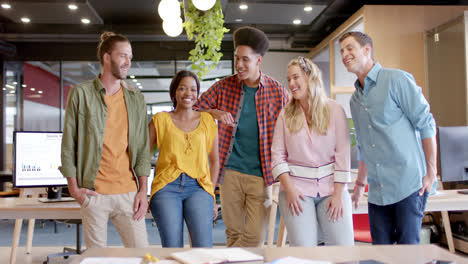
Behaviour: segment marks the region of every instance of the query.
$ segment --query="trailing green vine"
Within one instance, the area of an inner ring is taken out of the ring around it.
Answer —
[[[230,30],[224,27],[224,16],[222,12],[222,8],[219,0],[217,0],[215,5],[210,10],[204,11],[200,11],[192,4],[191,0],[186,0],[187,6],[183,6],[185,19],[183,26],[189,40],[195,39],[195,48],[189,52],[190,55],[189,60],[193,61],[192,68],[200,78],[205,76],[210,70],[214,69],[221,58],[223,54],[220,52],[222,39],[224,38],[224,33]],[[216,63],[209,63],[210,60]],[[184,4],[185,0],[181,3]]]

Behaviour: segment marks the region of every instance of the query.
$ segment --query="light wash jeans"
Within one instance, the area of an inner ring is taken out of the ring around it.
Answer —
[[[183,224],[185,219],[192,243],[192,247],[212,247],[213,242],[212,237],[213,213],[214,201],[213,197],[198,184],[197,180],[190,177],[183,172],[178,178],[154,194],[150,202],[150,208],[160,233],[161,241],[163,247],[184,247],[183,236]]]
[[[305,201],[301,201],[303,212],[298,216],[296,215],[292,216],[287,207],[287,198],[285,190],[279,193],[279,204],[280,212],[288,232],[288,239],[291,246],[297,246],[304,247],[317,246],[317,234],[320,228],[320,234],[326,245],[334,245],[347,246],[354,245],[354,238],[352,218],[352,205],[350,196],[347,190],[344,190],[342,195],[343,203],[343,217],[339,218],[336,222],[330,221],[326,209],[327,204],[331,196],[321,197],[313,197],[305,196]]]

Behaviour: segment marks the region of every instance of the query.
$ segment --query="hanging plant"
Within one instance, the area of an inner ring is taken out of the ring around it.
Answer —
[[[181,3],[186,5],[184,9],[185,22],[182,24],[189,40],[195,40],[195,48],[189,52],[190,56],[189,58],[193,63],[191,69],[202,79],[208,72],[216,67],[216,65],[220,60],[223,54],[220,52],[222,40],[224,36],[224,33],[230,31],[224,27],[224,18],[221,5],[219,0],[217,0],[215,5],[210,9],[206,11],[200,11],[194,6],[191,0],[187,0]]]

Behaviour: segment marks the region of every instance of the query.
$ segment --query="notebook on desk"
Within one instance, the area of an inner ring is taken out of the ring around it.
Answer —
[[[71,202],[75,201],[75,198],[71,197],[62,197],[58,199],[41,198],[38,198],[39,201],[45,203],[62,202]]]

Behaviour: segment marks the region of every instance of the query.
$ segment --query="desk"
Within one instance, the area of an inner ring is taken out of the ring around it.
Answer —
[[[68,202],[46,203],[39,202],[37,198],[20,198],[13,197],[9,198],[0,198],[0,219],[81,219],[80,210],[80,206],[75,202]],[[14,264],[16,261],[16,250],[18,246],[21,229],[21,222],[15,224],[15,229],[13,235],[13,240],[11,249],[10,264]],[[28,227],[28,238],[31,236],[33,231],[31,226]],[[31,248],[32,242],[32,237],[27,244],[27,252],[29,252],[28,248]],[[146,218],[152,218],[151,213],[147,213]]]
[[[297,247],[273,248],[248,248],[248,250],[264,256],[266,262],[270,262],[277,258],[281,257],[292,256],[315,260],[338,262],[349,261],[372,259],[378,260],[390,264],[423,264],[433,259],[448,260],[454,261],[458,264],[468,263],[468,260],[451,253],[446,250],[434,245],[394,245],[392,246],[386,245],[384,246],[355,246],[349,247],[325,246],[305,248]],[[154,248],[140,249],[118,248],[103,248],[101,249],[89,249],[82,255],[73,260],[72,264],[79,264],[84,257],[141,257],[148,253],[159,258],[167,258],[170,253],[189,249]]]
[[[438,190],[436,194],[428,197],[428,200],[426,205],[425,212],[444,211],[464,211],[468,210],[468,195],[465,195],[457,193],[457,190]],[[355,209],[353,204],[353,214],[367,214],[368,210],[367,203],[368,203],[367,196],[363,195],[359,201],[357,210]]]
[[[37,219],[80,219],[79,206],[76,202],[42,203],[37,200],[37,198],[0,198],[0,219],[28,219],[32,218]],[[456,190],[441,190],[435,195],[429,197],[427,202],[426,211],[453,211],[459,211],[468,210],[468,195],[458,194]],[[367,197],[363,196],[359,203],[359,207],[352,212],[354,213],[361,214],[367,213]],[[447,232],[447,238],[452,241],[452,246],[449,245],[449,249],[454,251],[453,244],[453,237]],[[448,217],[443,219],[446,230],[450,225]],[[10,264],[15,263],[15,256],[11,255]],[[12,252],[15,252],[16,248],[12,245]],[[147,213],[147,218],[151,218],[151,214]]]

